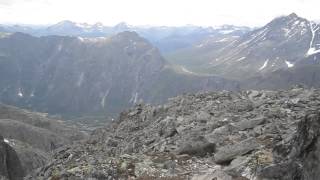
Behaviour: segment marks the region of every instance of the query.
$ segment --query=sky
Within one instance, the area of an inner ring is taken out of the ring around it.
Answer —
[[[132,25],[155,25],[178,26],[190,24],[204,26],[216,26],[224,24],[242,25],[254,27],[261,26],[278,16],[285,15],[295,12],[300,16],[312,20],[320,20],[320,0],[0,0],[0,23],[7,24],[41,24],[45,25],[49,24],[53,24],[63,20],[69,20],[77,22],[84,22],[92,24],[98,22],[108,25],[114,25],[120,22],[126,22]]]

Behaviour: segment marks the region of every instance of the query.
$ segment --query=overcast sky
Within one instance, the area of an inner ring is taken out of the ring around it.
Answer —
[[[314,20],[320,20],[320,0],[0,0],[0,23],[48,24],[52,24],[62,20],[71,20],[77,22],[85,22],[90,23],[101,22],[106,25],[113,25],[123,21],[133,25],[163,25],[176,26],[189,24],[207,26],[212,26],[224,24],[228,24],[252,26],[261,26],[278,16],[289,14],[295,11],[299,16]]]

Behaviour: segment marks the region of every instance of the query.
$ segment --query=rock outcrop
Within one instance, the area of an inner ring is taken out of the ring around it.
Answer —
[[[294,135],[289,141],[281,143],[274,148],[274,156],[277,157],[275,164],[267,167],[263,169],[259,172],[259,176],[263,178],[271,179],[290,180],[314,180],[319,179],[320,166],[319,165],[320,149],[319,145],[320,141],[319,137],[320,135],[320,111],[319,110],[315,111],[310,111],[306,116],[304,120],[299,123],[297,131]]]
[[[11,106],[0,104],[0,132],[7,142],[2,144],[4,160],[7,162],[8,157],[17,164],[8,163],[2,167],[7,167],[6,171],[3,171],[5,175],[11,179],[13,179],[12,175],[18,175],[22,177],[36,169],[43,166],[49,162],[51,158],[51,151],[68,144],[71,144],[76,141],[86,138],[86,134],[66,125],[61,121],[54,119],[48,118],[45,114],[32,112]],[[17,170],[24,172],[19,174]],[[11,156],[4,155],[5,152]]]
[[[8,144],[1,134],[0,135],[0,179],[3,180],[22,180],[25,174],[20,161],[17,154],[13,148]]]
[[[27,178],[46,179],[50,178],[63,179],[154,179],[214,179],[220,180],[249,179],[261,179],[265,180],[282,179],[301,179],[316,180],[318,172],[318,147],[320,91],[315,89],[304,89],[299,87],[286,91],[246,91],[238,93],[226,92],[217,92],[189,94],[170,99],[167,104],[156,107],[148,105],[138,105],[128,111],[121,113],[120,118],[105,128],[97,129],[92,135],[89,141],[71,146],[66,146],[55,153],[53,161]]]

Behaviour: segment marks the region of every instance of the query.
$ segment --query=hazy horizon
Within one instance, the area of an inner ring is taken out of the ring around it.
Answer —
[[[300,16],[308,19],[316,21],[320,19],[320,14],[318,10],[320,2],[316,0],[285,0],[279,1],[273,0],[265,1],[243,0],[245,1],[226,0],[222,1],[196,0],[183,1],[179,0],[174,1],[166,0],[161,1],[141,0],[134,1],[122,0],[103,2],[96,0],[70,0],[66,1],[60,0],[0,0],[0,24],[21,24],[44,25],[54,24],[63,20],[69,20],[75,22],[93,24],[100,22],[107,26],[112,26],[121,22],[125,22],[131,25],[138,26],[144,25],[157,26],[181,26],[185,25],[208,26],[217,26],[227,24],[254,27],[262,26],[276,17],[289,14],[294,12]]]

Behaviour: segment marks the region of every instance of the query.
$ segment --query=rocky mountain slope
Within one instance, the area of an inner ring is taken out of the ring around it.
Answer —
[[[307,87],[315,87],[319,88],[320,86],[320,73],[319,75],[320,70],[320,66],[318,65],[304,65],[302,66],[286,70],[281,69],[274,72],[263,75],[258,75],[243,81],[241,86],[247,89],[253,88],[254,89],[268,89],[272,90],[281,89],[287,89],[293,85],[295,84],[299,84],[303,85]]]
[[[194,46],[194,48],[184,50],[170,56],[168,56],[173,61],[181,64],[192,70],[204,73],[209,73],[236,79],[243,79],[254,76],[272,76],[273,73],[279,71],[287,71],[289,74],[297,68],[307,65],[319,65],[319,59],[320,25],[300,17],[293,13],[287,16],[279,17],[273,20],[265,26],[252,31],[238,38],[229,36],[218,39],[208,39],[202,43]],[[183,60],[186,59],[185,65]]]
[[[49,118],[44,114],[36,113],[10,106],[0,104],[0,129],[1,137],[5,139],[1,141],[4,149],[12,158],[13,163],[9,162],[11,157],[4,157],[2,163],[7,163],[3,165],[0,165],[0,169],[8,167],[7,169],[0,172],[1,174],[10,179],[16,179],[10,176],[19,176],[21,180],[21,175],[25,175],[49,162],[51,158],[50,152],[65,145],[73,143],[75,141],[81,140],[87,137],[87,134],[67,126],[61,121]],[[2,141],[6,142],[4,145]],[[5,156],[7,154],[1,154]]]
[[[200,180],[213,179],[222,180],[257,179],[272,180],[277,179],[290,180],[294,179],[317,180],[319,159],[319,151],[318,144],[320,116],[319,112],[320,98],[320,91],[316,89],[305,89],[297,87],[287,91],[245,91],[237,93],[227,92],[227,91],[190,94],[173,98],[166,104],[156,107],[148,105],[138,105],[120,115],[119,119],[105,128],[96,130],[86,143],[66,147],[57,151],[52,162],[35,172],[29,179],[139,179],[195,179]]]
[[[172,97],[185,92],[195,92],[201,90],[221,90],[225,89],[234,90],[238,89],[238,84],[234,81],[211,76],[201,76],[186,72],[180,71],[165,61],[157,49],[144,39],[133,32],[124,32],[108,38],[88,38],[55,36],[35,37],[20,33],[11,34],[0,38],[0,101],[7,104],[30,108],[36,111],[71,115],[108,113],[115,114],[128,107],[142,100],[149,103],[160,103],[165,101],[168,97]]]

